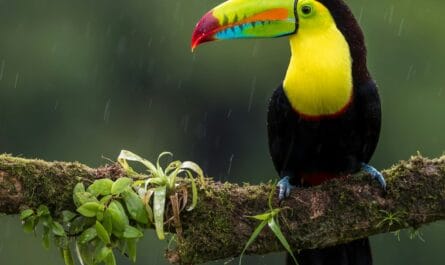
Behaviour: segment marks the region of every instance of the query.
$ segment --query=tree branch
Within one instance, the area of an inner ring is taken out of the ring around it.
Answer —
[[[418,228],[422,225],[439,220],[445,219],[445,156],[433,160],[417,155],[382,172],[386,176],[388,187],[385,195],[376,181],[372,181],[369,176],[359,175],[331,181],[317,187],[296,190],[280,207],[284,209],[280,215],[281,227],[294,249],[320,248],[351,241],[356,239],[409,227]],[[185,264],[194,264],[213,260],[238,256],[258,222],[246,217],[262,213],[268,210],[267,201],[272,185],[241,185],[208,181],[207,186],[200,187],[198,207],[190,212],[182,212],[181,217],[183,237],[178,239],[176,248],[167,251],[167,257],[172,263]],[[125,174],[117,164],[93,169],[79,163],[49,162],[19,158],[0,154],[0,213],[17,214],[21,209],[46,204],[55,212],[74,208],[72,201],[72,189],[77,182],[82,181],[86,183],[105,177],[115,179]],[[265,229],[246,253],[261,254],[282,250],[281,246],[269,230]],[[275,199],[274,206],[279,205]],[[170,230],[174,230],[172,223]]]

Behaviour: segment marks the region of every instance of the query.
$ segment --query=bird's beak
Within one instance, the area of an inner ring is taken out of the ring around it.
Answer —
[[[216,7],[204,15],[196,25],[192,37],[192,50],[202,43],[217,40],[249,38],[265,38],[278,37],[292,34],[296,32],[297,25],[294,7],[296,0],[229,0]]]

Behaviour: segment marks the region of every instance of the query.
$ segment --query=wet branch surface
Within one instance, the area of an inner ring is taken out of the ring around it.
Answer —
[[[334,180],[313,188],[295,190],[291,195],[280,207],[284,209],[280,214],[279,222],[293,249],[321,248],[381,233],[385,233],[405,228],[418,228],[422,225],[445,219],[445,156],[435,159],[429,159],[416,155],[406,161],[402,161],[390,168],[382,172],[388,181],[387,193],[383,192],[376,182],[366,175],[351,176],[344,179]],[[206,186],[199,189],[199,200],[196,210],[181,213],[182,235],[173,249],[168,250],[166,256],[170,262],[180,264],[196,264],[208,261],[238,256],[258,223],[247,217],[263,213],[268,210],[267,202],[272,186],[267,184],[253,185],[243,185],[215,182],[209,179]],[[0,214],[16,214],[29,207],[34,208],[41,204],[47,205],[55,212],[68,209],[73,210],[72,191],[75,184],[82,180],[86,185],[99,178],[109,178],[114,179],[124,176],[122,169],[116,164],[93,169],[79,163],[53,162],[15,157],[8,155],[0,155]],[[251,254],[262,254],[284,250],[266,227],[246,253]],[[174,230],[174,224],[169,224],[167,229]],[[278,201],[273,204],[278,208]]]

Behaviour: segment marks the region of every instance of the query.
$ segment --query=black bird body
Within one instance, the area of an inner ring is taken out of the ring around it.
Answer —
[[[289,176],[292,185],[305,186],[317,185],[330,178],[340,177],[360,171],[362,163],[368,163],[376,147],[378,141],[381,121],[380,114],[380,102],[376,86],[372,80],[368,80],[365,84],[361,84],[355,89],[350,103],[339,113],[331,116],[313,117],[305,117],[292,108],[281,86],[275,90],[270,100],[268,115],[268,129],[270,153],[275,167],[280,176]]]
[[[329,179],[343,176],[360,171],[362,163],[368,163],[374,151],[378,141],[381,121],[380,116],[380,102],[375,83],[370,80],[355,91],[351,102],[340,114],[329,117],[306,118],[295,111],[290,104],[281,86],[276,89],[270,101],[268,115],[268,129],[270,153],[276,169],[280,176],[289,176],[291,184],[298,186],[306,186],[317,185]],[[348,243],[331,247],[325,249],[303,250],[296,255],[299,265],[372,265],[372,258],[369,240],[365,238]],[[288,254],[287,264],[294,265],[293,261]]]

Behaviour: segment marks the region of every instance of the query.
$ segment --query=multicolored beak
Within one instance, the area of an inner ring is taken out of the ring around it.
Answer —
[[[202,43],[217,40],[237,39],[248,38],[269,38],[289,35],[295,33],[297,28],[297,24],[294,6],[297,0],[229,0],[216,7],[204,15],[195,27],[192,37],[192,51]]]

